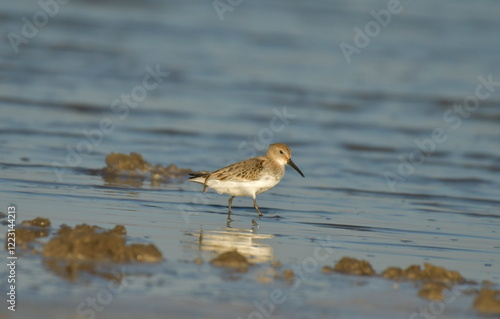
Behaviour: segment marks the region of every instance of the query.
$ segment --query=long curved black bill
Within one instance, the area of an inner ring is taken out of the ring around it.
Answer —
[[[295,169],[303,178],[305,177],[303,173],[301,171],[292,160],[291,158],[290,158],[287,163],[289,165]]]

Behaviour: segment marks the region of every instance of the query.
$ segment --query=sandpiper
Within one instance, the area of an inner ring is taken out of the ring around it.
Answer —
[[[306,177],[304,175],[291,159],[291,150],[287,145],[280,143],[276,143],[270,145],[265,156],[260,156],[247,159],[230,165],[213,172],[202,171],[190,174],[190,181],[203,184],[203,192],[206,191],[207,186],[215,190],[220,194],[227,194],[231,196],[228,201],[228,214],[231,213],[232,202],[235,196],[252,196],[254,207],[261,216],[262,214],[256,202],[256,195],[266,191],[278,184],[284,175],[285,171],[285,164],[292,166],[302,177]]]

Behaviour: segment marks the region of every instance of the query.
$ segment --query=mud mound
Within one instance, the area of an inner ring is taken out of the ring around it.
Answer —
[[[170,164],[169,166],[153,165],[144,160],[141,154],[131,152],[129,155],[120,153],[110,153],[106,158],[106,166],[101,171],[103,177],[108,183],[117,184],[128,184],[134,186],[140,186],[144,180],[149,179],[153,185],[162,182],[168,182],[173,180],[182,178],[192,171],[189,169],[178,168],[175,164]]]
[[[48,237],[50,229],[50,220],[44,218],[38,217],[32,220],[26,220],[16,227],[15,231],[16,249],[17,253],[30,249],[36,254],[35,243],[38,238]],[[7,241],[8,233],[6,233],[5,247],[7,250]]]
[[[453,284],[465,282],[465,279],[461,276],[459,272],[455,271],[448,270],[443,267],[433,265],[429,263],[424,263],[424,268],[422,269],[420,265],[412,265],[404,269],[397,267],[390,267],[383,271],[381,275],[386,278],[394,280],[413,280],[428,281]]]
[[[213,265],[223,267],[230,267],[242,271],[246,271],[250,264],[245,256],[234,250],[222,253],[215,258],[210,262]]]
[[[500,314],[500,290],[494,290],[486,288],[482,288],[479,293],[474,302],[473,305],[476,310],[485,314]]]
[[[358,260],[354,258],[344,256],[333,268],[328,266],[322,267],[322,272],[328,273],[329,272],[338,272],[348,274],[367,276],[372,276],[376,274],[369,262],[364,260]]]
[[[141,262],[157,262],[162,260],[162,254],[154,245],[150,244],[146,245],[142,244],[138,244],[126,245],[126,231],[124,226],[118,225],[109,231],[99,227],[84,224],[82,225],[77,225],[74,229],[64,224],[55,237],[50,240],[43,248],[42,255],[47,258],[63,258],[68,260],[89,261],[109,261],[118,263]]]

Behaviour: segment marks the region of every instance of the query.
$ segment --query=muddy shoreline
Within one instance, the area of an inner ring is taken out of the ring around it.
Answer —
[[[38,255],[42,264],[53,273],[78,285],[77,279],[84,273],[119,282],[123,280],[122,275],[117,276],[113,275],[121,264],[146,263],[160,263],[165,262],[162,254],[154,244],[126,244],[126,228],[122,225],[117,225],[112,229],[104,229],[100,227],[83,224],[72,228],[63,224],[57,229],[52,229],[50,219],[38,217],[32,220],[23,220],[16,230],[16,237],[20,245],[17,253]],[[488,281],[479,284],[473,280],[463,278],[458,271],[452,270],[426,263],[423,268],[419,265],[411,265],[405,268],[391,266],[377,274],[368,261],[344,256],[333,266],[324,266],[320,271],[325,274],[335,273],[358,277],[379,277],[394,281],[394,290],[398,289],[398,283],[412,282],[417,290],[418,296],[431,301],[448,301],[451,293],[475,295],[471,308],[483,314],[500,314],[500,291],[490,288],[499,285]],[[242,272],[252,272],[253,263],[249,262],[250,255],[245,256],[235,249],[220,253],[208,263],[214,267],[221,267],[231,271]],[[272,270],[272,277],[255,274],[263,284],[270,281],[279,280],[293,286],[297,276],[293,270],[283,267],[281,262],[277,261],[269,265]],[[109,266],[106,272],[98,271],[101,265]],[[196,264],[204,264],[203,260],[198,259],[191,261]],[[48,237],[48,241],[44,243],[38,239]]]

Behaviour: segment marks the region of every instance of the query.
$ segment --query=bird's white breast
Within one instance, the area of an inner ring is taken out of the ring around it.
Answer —
[[[233,196],[252,196],[263,192],[268,190],[278,184],[278,182],[281,180],[270,177],[268,178],[264,178],[254,181],[231,181],[211,180],[207,181],[207,186],[215,190],[220,194],[224,193]]]

